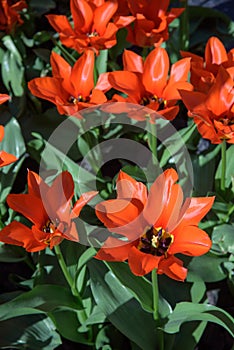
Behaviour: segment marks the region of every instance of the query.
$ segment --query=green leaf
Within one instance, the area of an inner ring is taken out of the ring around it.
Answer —
[[[0,341],[0,345],[1,349],[4,348],[25,349],[42,350],[51,350],[55,349],[62,343],[59,335],[56,331],[53,323],[50,318],[42,315],[23,315],[23,316],[2,322],[0,322],[1,334]]]
[[[60,307],[50,313],[50,315],[54,322],[59,333],[65,338],[75,342],[89,345],[93,345],[92,344],[86,337],[83,333],[79,332],[78,329],[80,327],[80,323],[78,319],[78,312],[75,310],[68,308],[64,307]]]
[[[107,263],[106,263],[116,276],[122,284],[130,290],[141,304],[143,308],[147,311],[151,312],[153,311],[153,307],[152,300],[153,300],[152,293],[152,286],[150,282],[150,281],[143,277],[136,276],[130,271],[128,263],[109,262]]]
[[[24,293],[12,300],[6,303],[0,305],[0,320],[6,320],[16,316],[23,315],[22,310],[26,310],[27,314],[34,313],[39,313],[51,311],[57,307],[62,306],[66,306],[75,309],[81,308],[77,299],[71,293],[67,288],[61,286],[51,285],[39,285],[35,287],[34,286],[33,290]]]
[[[24,159],[23,157],[25,154],[26,150],[23,135],[22,137],[21,129],[16,119],[12,117],[6,125],[4,129],[5,132],[3,141],[1,143],[1,149],[16,156],[19,160],[1,169],[0,176],[0,202],[4,202],[7,196],[10,192],[13,185],[15,179]]]
[[[192,258],[192,259],[188,265],[188,269],[196,275],[200,277],[202,281],[207,282],[216,282],[224,279],[228,276],[222,267],[223,262],[227,261],[227,258],[218,257],[215,255],[213,255],[210,253],[207,254],[202,256]]]
[[[216,245],[219,249],[220,252],[225,255],[225,254],[229,253],[234,254],[234,225],[225,224],[218,226],[214,227],[213,234],[212,232],[212,237],[213,245]],[[216,250],[215,246],[212,250]]]
[[[11,245],[1,244],[0,242],[0,262],[6,262],[4,263],[14,262],[18,262],[26,259],[27,256],[25,250],[21,249],[21,247],[19,247]]]
[[[15,96],[21,96],[24,92],[23,85],[22,87],[24,76],[24,67],[22,62],[22,58],[11,37],[7,35],[2,38],[3,42],[5,46],[8,50],[5,53],[2,60],[2,78],[5,85],[10,92],[11,88]]]
[[[149,350],[154,350],[157,346],[157,332],[155,322],[151,314],[143,310],[140,305],[132,296],[132,294],[102,262],[93,259],[88,264],[91,280],[91,289],[96,302],[102,311],[113,325],[122,333],[135,343],[141,348]]]
[[[231,184],[231,182],[234,176],[234,159],[233,155],[234,149],[234,145],[231,145],[226,151],[226,172],[225,187],[228,188]],[[215,176],[216,181],[221,179],[222,165],[222,159],[219,163]]]
[[[173,312],[170,314],[168,322],[165,324],[164,329],[165,332],[172,334],[179,332],[181,326],[184,322],[195,321],[200,321],[213,322],[223,327],[234,337],[234,319],[226,312],[218,307],[206,304],[202,304],[186,302],[182,302],[177,304]]]

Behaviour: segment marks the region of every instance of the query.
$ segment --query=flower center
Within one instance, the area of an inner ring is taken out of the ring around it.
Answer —
[[[81,95],[80,94],[77,98],[73,96],[70,96],[68,100],[70,104],[71,103],[75,105],[80,102],[89,102],[89,97],[84,97]]]
[[[163,110],[167,105],[167,101],[162,98],[159,98],[155,95],[148,97],[143,97],[140,103],[140,104],[145,106],[153,102],[159,103],[158,104],[158,109],[156,110]]]
[[[137,248],[142,252],[156,256],[160,256],[165,255],[163,256],[167,257],[167,252],[170,246],[173,242],[174,237],[163,229],[162,227],[156,228],[152,227],[146,231],[140,238],[140,240]]]
[[[55,232],[59,223],[58,219],[54,220],[56,221],[54,222],[49,219],[46,223],[42,228],[42,231],[46,233],[51,233],[51,234]]]
[[[99,35],[97,31],[95,29],[93,32],[89,33],[87,33],[87,35],[89,38],[96,37]]]

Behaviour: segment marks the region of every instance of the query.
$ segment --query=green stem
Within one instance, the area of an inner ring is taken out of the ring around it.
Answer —
[[[156,122],[152,123],[149,120],[150,126],[150,131],[148,131],[148,139],[149,147],[152,153],[152,163],[155,165],[157,165],[157,135]]]
[[[221,190],[224,191],[225,189],[226,170],[226,142],[224,139],[221,146],[221,159],[222,163],[221,172]]]
[[[53,247],[58,260],[60,266],[66,280],[71,289],[72,294],[77,298],[82,308],[79,312],[79,318],[82,325],[88,318],[84,305],[83,304],[83,301],[76,287],[72,277],[69,272],[68,270],[63,256],[59,245],[57,245]],[[93,339],[92,338],[92,332],[91,328],[89,328],[88,333],[89,340]]]
[[[157,331],[158,348],[159,350],[163,350],[164,348],[164,335],[162,329],[158,328],[160,327],[160,323],[159,308],[159,297],[158,280],[157,269],[153,269],[151,273],[152,284],[153,298],[153,317],[156,322],[157,326],[158,326]]]
[[[158,307],[159,299],[158,282],[157,273],[157,269],[153,269],[151,274],[152,282],[153,300],[153,316],[156,321],[159,319]]]
[[[61,51],[65,58],[68,62],[69,64],[74,65],[75,62],[77,61],[76,58],[71,55],[62,45],[53,38],[50,39],[53,41],[54,45],[58,47]]]

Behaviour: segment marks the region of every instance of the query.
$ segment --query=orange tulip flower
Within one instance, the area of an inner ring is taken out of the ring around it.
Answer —
[[[155,48],[147,57],[145,61],[143,61],[142,57],[131,51],[125,50],[123,57],[123,61],[124,71],[115,71],[101,76],[97,85],[104,89],[108,86],[106,77],[108,77],[108,85],[128,95],[127,102],[143,105],[156,111],[170,121],[175,118],[179,111],[179,107],[176,105],[177,101],[181,99],[178,89],[192,90],[192,85],[187,81],[190,68],[190,58],[185,58],[180,60],[171,66],[170,76],[168,78],[169,66],[169,58],[165,49],[161,48]],[[124,100],[121,96],[119,101]]]
[[[182,57],[191,57],[191,82],[196,90],[202,92],[207,93],[215,81],[219,68],[221,65],[226,68],[233,67],[234,65],[234,49],[227,52],[224,46],[220,40],[216,37],[211,37],[207,42],[205,50],[204,58],[189,52],[181,51]]]
[[[51,64],[53,77],[47,77],[35,78],[28,83],[28,86],[32,94],[38,97],[48,100],[56,105],[59,113],[78,117],[80,118],[79,110],[96,104],[100,104],[106,102],[106,98],[103,92],[94,88],[94,80],[93,76],[94,68],[94,61],[95,59],[93,51],[87,50],[76,62],[72,68],[61,56],[54,52],[51,55]]]
[[[234,68],[229,68],[226,70],[221,66],[217,75],[215,82],[208,92],[208,94],[194,91],[190,92],[181,90],[180,93],[183,101],[188,110],[188,116],[193,118],[202,137],[210,140],[214,144],[218,144],[225,140],[229,143],[234,143],[234,79],[233,81],[234,73]]]
[[[174,169],[168,169],[158,177],[151,187],[148,194],[146,186],[142,183],[138,182],[128,175],[121,171],[117,180],[117,199],[107,200],[96,205],[96,215],[111,232],[122,234],[125,239],[118,239],[110,236],[95,256],[97,259],[109,261],[123,261],[128,260],[131,271],[136,275],[142,276],[157,268],[157,274],[165,274],[173,279],[183,281],[186,277],[187,273],[187,269],[183,267],[183,262],[174,255],[178,253],[193,256],[198,256],[208,252],[212,244],[210,239],[206,233],[198,227],[198,223],[206,214],[210,209],[214,201],[214,197],[187,198],[182,205],[183,199],[183,195],[181,187],[175,183],[178,179],[178,175]]]
[[[0,231],[0,241],[5,243],[24,247],[27,251],[34,252],[42,250],[48,247],[51,249],[56,245],[60,244],[64,238],[73,241],[78,242],[79,239],[75,224],[72,219],[78,217],[81,210],[97,193],[95,191],[84,193],[76,202],[72,209],[70,204],[74,194],[74,185],[72,177],[70,173],[65,171],[58,175],[50,188],[38,174],[28,170],[28,194],[12,194],[8,195],[7,200],[8,205],[14,210],[20,213],[33,223],[32,227],[30,228],[15,220]]]
[[[169,38],[168,25],[181,14],[184,10],[184,8],[171,8],[168,12],[168,8],[170,1],[168,0],[154,1],[156,0],[128,0],[129,7],[132,14],[137,19],[135,19],[133,27],[129,26],[127,40],[135,45],[142,47],[153,46],[158,46]]]
[[[118,7],[118,3],[116,0],[104,1],[71,0],[70,3],[71,12],[74,24],[74,27],[72,27],[66,16],[56,15],[48,15],[47,17],[51,25],[60,35],[61,42],[67,47],[72,48],[81,53],[87,48],[90,47],[94,49],[97,54],[100,50],[112,48],[116,43],[116,34],[119,29],[128,25],[134,20],[134,16],[115,16]],[[115,17],[114,20],[110,21]]]
[[[16,24],[20,24],[24,23],[20,16],[19,12],[23,10],[23,9],[27,7],[27,5],[26,1],[22,0],[18,1],[18,2],[6,0],[1,0],[0,3],[0,31],[3,31],[9,33],[13,30]]]

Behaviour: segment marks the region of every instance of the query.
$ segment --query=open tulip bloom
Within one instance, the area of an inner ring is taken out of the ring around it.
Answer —
[[[23,246],[27,251],[32,252],[40,251],[48,247],[52,249],[54,246],[59,244],[65,239],[78,242],[79,238],[75,223],[72,219],[78,217],[82,208],[98,193],[96,192],[88,192],[83,194],[76,202],[72,208],[71,203],[74,193],[74,185],[72,177],[70,173],[66,171],[58,175],[50,187],[43,181],[41,177],[32,171],[28,171],[28,194],[12,194],[8,195],[7,202],[12,209],[20,213],[34,224],[30,228],[15,220],[0,231],[0,241],[9,244]]]
[[[112,237],[108,237],[104,244],[98,252],[96,256],[97,259],[109,261],[123,261],[128,260],[131,271],[136,275],[142,276],[157,268],[157,274],[167,274],[170,278],[182,281],[186,278],[187,273],[187,269],[183,267],[183,262],[174,255],[178,253],[193,256],[197,256],[202,255],[208,252],[211,246],[211,241],[208,235],[202,230],[197,225],[210,209],[214,201],[214,197],[187,198],[183,204],[183,194],[180,185],[176,183],[178,176],[174,169],[168,169],[157,178],[150,188],[149,192],[144,184],[135,180],[125,173],[121,171],[117,180],[117,198],[101,202],[96,205],[96,215],[110,231],[120,234],[125,238],[125,240]]]

